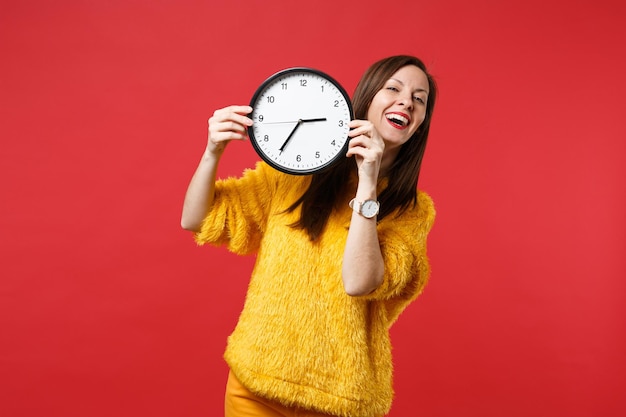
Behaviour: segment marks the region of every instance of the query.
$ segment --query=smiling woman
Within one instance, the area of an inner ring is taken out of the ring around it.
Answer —
[[[281,144],[277,156],[287,152],[294,134],[306,118],[328,121],[340,131],[316,139],[331,142],[342,133],[350,138],[347,150],[332,167],[309,176],[291,176],[262,163],[239,178],[215,182],[217,166],[228,142],[245,139],[248,131],[255,133],[271,117],[276,102],[305,83],[324,88],[325,93],[332,93],[329,85],[295,71],[295,88],[289,77],[270,82],[271,93],[262,93],[254,112],[251,106],[232,106],[217,110],[209,120],[208,145],[186,193],[181,224],[193,232],[198,243],[223,244],[237,254],[257,253],[244,308],[224,354],[231,371],[226,396],[226,417],[237,417],[244,410],[256,409],[257,415],[290,415],[380,417],[389,411],[393,395],[391,347],[389,329],[401,312],[420,294],[429,277],[427,237],[436,216],[430,196],[417,191],[417,181],[436,95],[436,86],[419,59],[409,56],[394,56],[375,62],[360,80],[355,95],[356,119],[347,123],[348,105],[334,107],[328,98],[310,114],[295,113],[285,118],[299,121],[274,142]],[[322,93],[320,87],[300,93],[315,91],[315,98]],[[297,106],[286,104],[283,114]],[[325,133],[319,129],[314,138]],[[281,122],[274,116],[269,122]],[[405,157],[397,156],[402,148]]]
[[[383,138],[385,145],[385,153],[381,169],[386,170],[392,165],[401,146],[411,138],[425,119],[430,88],[428,75],[416,65],[407,65],[396,71],[374,97],[368,111],[367,117],[373,124]]]

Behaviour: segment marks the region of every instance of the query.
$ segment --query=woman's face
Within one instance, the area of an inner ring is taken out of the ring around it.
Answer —
[[[376,93],[368,109],[367,118],[375,127],[384,140],[386,151],[398,148],[409,140],[424,120],[429,92],[429,85],[427,76],[422,70],[413,65],[407,65],[396,72],[386,81],[382,89]]]

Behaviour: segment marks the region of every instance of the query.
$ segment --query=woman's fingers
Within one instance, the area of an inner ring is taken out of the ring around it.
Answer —
[[[377,180],[384,149],[384,142],[371,122],[360,120],[352,120],[349,126],[353,129],[348,133],[351,138],[346,155],[348,157],[355,156],[358,169],[359,179],[367,179],[373,183]]]
[[[371,122],[362,120],[354,120],[349,123],[351,128],[349,135],[351,138],[349,145],[347,156],[358,155],[370,160],[376,160],[381,158],[384,147],[384,143]]]
[[[252,120],[247,116],[253,109],[249,106],[233,105],[215,111],[208,121],[209,139],[209,143],[222,149],[230,140],[243,140],[247,138],[247,128],[252,125]]]

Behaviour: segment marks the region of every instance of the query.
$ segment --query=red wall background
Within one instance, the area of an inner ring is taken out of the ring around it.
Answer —
[[[351,93],[362,71],[377,58],[405,52],[423,57],[439,81],[441,94],[420,184],[437,203],[438,217],[429,244],[433,275],[425,294],[405,312],[393,330],[397,396],[390,416],[626,416],[623,393],[626,382],[626,229],[625,60],[624,1],[604,0],[503,2],[499,0],[316,1],[308,4],[289,1],[84,1],[2,0],[0,8],[0,415],[8,417],[217,416],[221,413],[226,370],[221,354],[241,308],[252,259],[236,257],[220,249],[198,248],[178,224],[185,188],[206,143],[206,121],[215,108],[235,103],[248,103],[257,85],[275,71],[293,65],[313,66],[331,74]],[[236,175],[258,160],[248,143],[231,145],[221,167],[221,175]]]

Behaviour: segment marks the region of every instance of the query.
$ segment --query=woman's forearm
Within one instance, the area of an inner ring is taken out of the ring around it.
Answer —
[[[212,204],[214,195],[215,182],[219,157],[207,151],[205,151],[199,164],[189,184],[184,201],[181,219],[181,227],[186,230],[198,232]]]
[[[343,257],[342,277],[345,291],[352,296],[366,295],[372,292],[382,283],[384,272],[384,264],[377,233],[377,217],[367,218],[358,213],[353,211],[349,230]],[[369,187],[360,185],[357,191],[355,200],[361,202],[371,199],[376,200],[376,189],[375,184]]]
[[[200,230],[202,224],[213,202],[218,163],[228,143],[232,140],[245,140],[247,136],[247,127],[252,126],[252,120],[246,116],[253,110],[250,106],[241,106],[233,105],[215,111],[213,115],[208,121],[208,143],[201,160],[189,184],[184,201],[181,219],[181,225],[183,229],[196,232]]]

